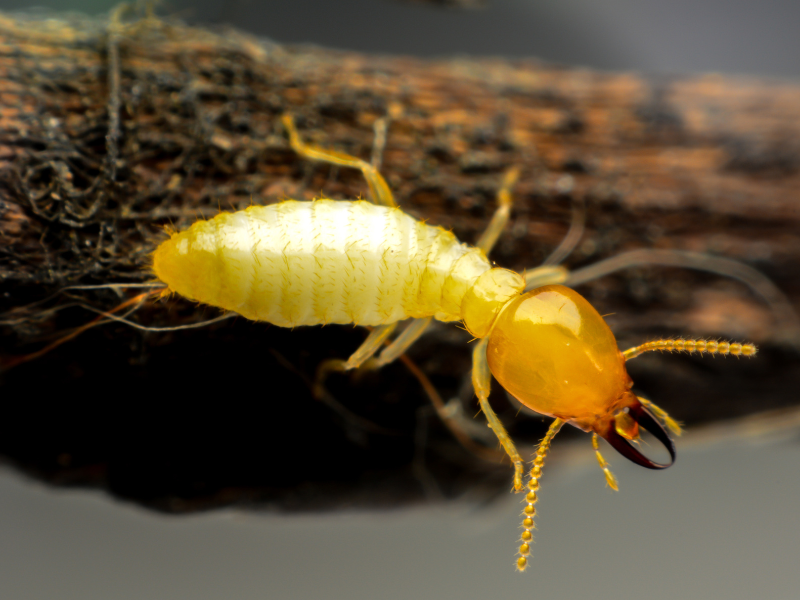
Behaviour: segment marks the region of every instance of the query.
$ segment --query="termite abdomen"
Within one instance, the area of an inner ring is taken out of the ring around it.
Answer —
[[[169,288],[187,298],[237,312],[247,318],[287,327],[332,323],[375,326],[413,317],[434,317],[445,322],[461,319],[461,303],[471,283],[491,266],[481,251],[461,243],[448,231],[422,223],[398,209],[360,201],[317,200],[312,202],[287,201],[269,206],[256,206],[234,213],[223,213],[208,221],[200,221],[162,243],[154,253],[154,272]]]

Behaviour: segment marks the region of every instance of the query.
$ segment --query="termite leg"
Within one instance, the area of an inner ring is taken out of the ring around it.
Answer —
[[[488,401],[491,385],[491,376],[486,357],[487,336],[478,342],[473,351],[472,383],[488,423],[513,463],[515,473],[513,483],[515,492],[522,490],[522,477],[524,470],[524,462],[510,437]],[[509,219],[513,201],[512,190],[518,179],[520,172],[518,167],[512,167],[505,174],[497,196],[498,206],[487,228],[475,245],[487,254],[492,250]],[[565,279],[568,272],[563,267],[543,267],[533,271],[541,285],[548,283],[559,283]]]
[[[511,192],[519,177],[520,171],[519,167],[511,167],[504,175],[502,184],[496,195],[498,206],[489,224],[475,245],[482,250],[488,255],[496,243],[501,233],[509,220],[513,199]]]
[[[314,386],[314,393],[318,398],[323,396],[327,393],[324,387],[324,383],[330,373],[348,371],[359,367],[377,352],[396,327],[396,322],[374,328],[358,349],[346,361],[341,359],[330,359],[321,363],[318,369]]]
[[[381,167],[383,152],[385,148],[388,129],[391,118],[389,115],[377,119],[373,125],[374,135],[375,135],[371,155],[370,165],[378,172]]]
[[[525,282],[525,291],[531,290],[546,285],[561,284],[565,282],[569,276],[570,272],[565,267],[557,266],[542,266],[535,268],[526,270],[523,275]]]
[[[542,267],[559,265],[571,254],[580,241],[584,233],[586,216],[585,203],[582,197],[578,197],[572,203],[572,215],[570,227],[567,233],[560,243],[542,263]]]
[[[430,400],[440,419],[450,431],[458,442],[469,452],[480,458],[494,462],[500,462],[504,456],[502,452],[475,442],[464,429],[459,419],[453,417],[452,412],[444,402],[436,389],[421,369],[405,354],[401,354],[399,358],[418,381]]]
[[[540,266],[532,269],[526,270],[523,276],[525,280],[525,292],[546,285],[563,284],[570,278],[571,274],[569,270],[559,264],[569,256],[576,246],[583,234],[585,226],[585,207],[583,201],[573,203],[572,219],[569,231],[559,244]]]
[[[381,167],[383,152],[385,148],[388,130],[391,121],[400,117],[403,113],[403,109],[402,104],[394,102],[389,105],[385,115],[377,119],[373,124],[373,128],[375,136],[372,150],[370,163],[375,169],[379,171]]]
[[[578,285],[627,268],[648,265],[658,265],[691,269],[712,273],[742,282],[763,299],[770,307],[776,321],[780,324],[784,337],[796,347],[800,348],[800,318],[788,298],[771,279],[756,269],[736,260],[695,252],[667,249],[639,249],[622,253],[569,273],[565,285],[573,288]]]
[[[440,418],[463,447],[468,451],[486,460],[498,461],[502,457],[502,453],[474,442],[459,423],[448,411],[436,389],[424,374],[404,353],[424,332],[431,322],[433,318],[415,319],[378,357],[369,360],[363,365],[363,369],[377,369],[398,359],[402,360],[406,366],[417,379],[427,394]]]
[[[324,381],[331,372],[343,372],[359,368],[370,369],[378,369],[392,362],[402,355],[424,332],[431,322],[432,318],[414,319],[397,338],[390,343],[381,353],[378,358],[373,358],[381,347],[396,328],[396,323],[381,326],[374,328],[364,342],[346,361],[339,359],[330,359],[323,362],[318,369],[315,385],[315,394],[321,396],[324,392]]]
[[[488,336],[477,342],[473,350],[473,361],[472,376],[473,386],[478,397],[481,408],[487,420],[489,426],[494,432],[513,464],[514,468],[514,490],[519,492],[522,488],[522,479],[524,471],[524,463],[514,444],[498,417],[489,404],[488,399],[491,388],[491,375],[486,356],[486,350],[488,342]]]
[[[290,145],[295,152],[301,156],[309,159],[347,167],[359,169],[367,181],[373,202],[391,207],[397,206],[391,191],[385,180],[376,168],[367,162],[355,157],[342,153],[305,144],[300,138],[291,115],[285,113],[282,117],[282,122],[289,136]]]
[[[614,491],[618,491],[618,482],[613,474],[610,470],[610,465],[604,458],[600,452],[599,439],[597,434],[593,432],[592,439],[592,443],[599,466],[603,470],[607,483]]]
[[[381,353],[378,358],[372,358],[364,363],[364,369],[378,369],[394,361],[407,350],[421,336],[432,321],[432,317],[413,320]]]

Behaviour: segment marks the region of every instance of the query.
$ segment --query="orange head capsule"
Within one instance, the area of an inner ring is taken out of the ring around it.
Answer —
[[[649,431],[668,449],[673,462],[675,457],[674,445],[664,429],[631,390],[633,383],[626,370],[625,358],[618,348],[614,335],[599,313],[577,292],[560,285],[552,285],[539,288],[519,296],[508,302],[494,324],[488,343],[487,358],[492,373],[505,389],[526,406],[539,413],[566,421],[583,430],[597,433],[627,458],[645,467],[659,469],[670,465],[652,462],[628,442],[638,438],[640,424]]]

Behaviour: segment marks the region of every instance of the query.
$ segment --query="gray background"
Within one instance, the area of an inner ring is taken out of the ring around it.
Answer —
[[[4,599],[153,599],[176,600],[237,599],[507,599],[516,598],[622,600],[713,599],[797,599],[800,588],[800,519],[798,515],[800,448],[796,443],[753,447],[735,444],[681,453],[677,465],[664,473],[652,473],[609,455],[622,488],[618,494],[604,488],[602,473],[589,460],[583,469],[568,469],[552,461],[543,480],[533,564],[525,574],[514,573],[513,565],[521,506],[520,496],[480,509],[466,503],[385,513],[337,514],[293,517],[219,511],[190,517],[169,517],[116,503],[95,492],[48,489],[9,472],[0,477],[0,596]],[[588,438],[583,444],[587,459],[592,459]]]
[[[796,77],[800,74],[800,3],[795,0],[680,0],[658,1],[612,0],[488,0],[487,10],[457,11],[386,0],[164,0],[162,10],[196,23],[230,24],[281,42],[309,42],[330,47],[376,52],[416,54],[426,56],[465,53],[479,55],[534,56],[553,61],[605,69],[668,72],[713,71]],[[78,10],[91,14],[107,13],[117,0],[0,0],[0,10],[22,10],[38,4],[54,10]]]
[[[514,574],[513,563],[521,504],[514,498],[480,509],[467,503],[389,513],[343,514],[298,517],[218,512],[188,517],[167,517],[116,503],[96,491],[51,490],[10,471],[0,472],[0,599],[78,598],[82,599],[341,598],[351,600],[374,598],[592,598],[597,599],[724,598],[795,599],[800,597],[800,448],[795,439],[757,446],[741,442],[710,448],[682,449],[677,465],[665,473],[650,473],[609,454],[623,491],[616,494],[606,490],[585,439],[586,467],[568,468],[555,460],[548,465],[541,495],[539,527],[531,569],[524,575]],[[679,0],[670,2],[635,2],[628,0],[495,0],[487,10],[463,13],[373,0],[268,2],[244,1],[172,2],[166,9],[194,22],[230,23],[280,42],[302,42],[376,52],[450,55],[458,53],[534,56],[565,63],[608,69],[674,73],[709,70],[796,78],[800,71],[800,3],[792,1]],[[77,9],[97,15],[116,2],[50,2],[49,9]],[[28,8],[29,1],[1,1],[1,10]]]

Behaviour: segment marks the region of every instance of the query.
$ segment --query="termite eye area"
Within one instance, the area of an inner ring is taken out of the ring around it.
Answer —
[[[676,457],[675,445],[662,425],[647,408],[637,401],[637,402],[616,414],[604,432],[597,431],[613,447],[622,455],[638,465],[651,469],[663,469],[672,465]],[[645,456],[628,441],[638,439],[640,426],[645,429],[664,445],[670,456],[670,463],[656,463]]]
[[[614,416],[614,428],[618,434],[627,440],[637,440],[639,437],[639,424],[631,415],[627,407]]]

